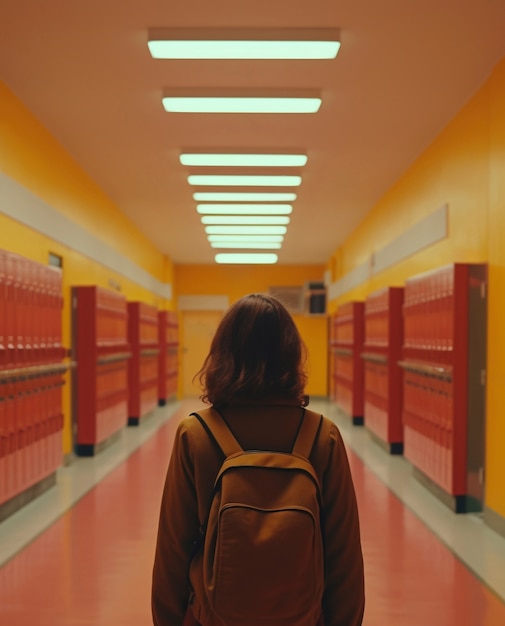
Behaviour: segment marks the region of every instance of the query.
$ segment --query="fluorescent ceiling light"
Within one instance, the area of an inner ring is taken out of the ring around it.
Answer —
[[[282,243],[284,239],[284,235],[237,235],[209,234],[207,238],[209,242],[228,242],[257,243],[261,242],[266,243]]]
[[[340,48],[340,34],[338,29],[187,29],[152,28],[148,34],[148,47],[152,56],[157,59],[305,59],[310,60],[335,58]]]
[[[305,165],[308,159],[306,155],[298,154],[223,154],[184,153],[179,156],[180,164],[188,166],[217,166],[262,167],[300,167]]]
[[[215,260],[217,263],[240,264],[272,264],[277,262],[278,258],[277,254],[271,253],[258,253],[254,254],[240,253],[220,253],[215,256]]]
[[[264,242],[255,243],[253,242],[211,242],[211,248],[230,249],[281,249],[281,243],[277,243],[271,242],[272,243]]]
[[[198,202],[270,202],[268,201],[290,202],[296,200],[297,196],[295,193],[277,192],[252,192],[248,193],[234,192],[197,192],[193,194],[194,200]]]
[[[255,225],[257,226],[247,225],[210,225],[205,227],[205,232],[209,235],[216,235],[220,234],[225,235],[245,235],[249,234],[260,235],[285,235],[287,231],[287,226]]]
[[[232,203],[228,204],[198,204],[196,208],[198,213],[202,215],[288,215],[292,213],[292,205],[288,204],[237,204]]]
[[[283,216],[243,215],[233,215],[229,216],[213,215],[206,215],[201,218],[202,224],[207,225],[226,225],[224,224],[233,225],[285,225],[289,224],[290,220],[289,216]]]
[[[249,175],[244,176],[224,175],[188,175],[188,181],[190,185],[205,186],[295,186],[299,186],[302,180],[300,176],[267,176],[263,175],[259,176]]]
[[[294,113],[315,113],[319,110],[321,103],[321,98],[296,98],[280,97],[276,98],[260,97],[196,97],[175,97],[165,96],[162,101],[166,111],[176,113],[242,113],[246,114],[273,113],[289,114]]]
[[[161,100],[166,111],[172,113],[281,113],[315,113],[320,109],[321,99],[314,91],[300,90],[286,90],[280,91],[247,89],[239,91],[234,91],[211,88],[205,89],[190,89],[166,89]]]

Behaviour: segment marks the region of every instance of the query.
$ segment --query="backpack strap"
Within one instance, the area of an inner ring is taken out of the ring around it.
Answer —
[[[192,413],[202,424],[205,429],[215,441],[225,456],[225,458],[237,453],[243,452],[242,448],[233,434],[227,425],[224,419],[216,409],[212,407],[202,410],[198,413]]]
[[[308,459],[309,457],[320,429],[323,417],[313,412],[304,409],[303,419],[294,444],[292,452],[298,455]]]

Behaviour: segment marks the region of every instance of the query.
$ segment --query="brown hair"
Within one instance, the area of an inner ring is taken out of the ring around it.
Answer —
[[[286,308],[276,298],[263,294],[251,294],[241,298],[228,309],[220,323],[211,344],[210,351],[197,375],[203,389],[202,400],[215,405],[225,405],[234,401],[259,400],[274,396],[305,403],[304,389],[307,377],[305,373],[306,349],[293,320]]]

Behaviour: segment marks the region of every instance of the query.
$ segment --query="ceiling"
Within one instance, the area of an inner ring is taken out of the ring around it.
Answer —
[[[309,156],[304,168],[290,168],[302,177],[284,243],[279,253],[279,264],[324,264],[385,192],[427,146],[484,81],[505,51],[505,2],[501,0],[291,0],[186,0],[177,2],[165,0],[1,0],[0,5],[0,78],[24,103],[137,227],[177,264],[213,264],[215,251],[208,244],[186,177],[199,168],[181,166],[179,156],[181,149],[279,152],[301,150]],[[154,60],[147,49],[147,29],[156,27],[339,28],[342,46],[336,59],[316,61]],[[321,92],[323,102],[317,114],[212,114],[166,113],[161,102],[163,89],[175,87],[311,89]]]

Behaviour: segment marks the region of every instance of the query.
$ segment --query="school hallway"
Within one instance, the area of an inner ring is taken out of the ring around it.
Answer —
[[[152,623],[150,613],[150,581],[161,492],[174,434],[179,419],[201,406],[198,400],[184,400],[157,409],[137,426],[122,430],[119,440],[92,458],[81,458],[58,471],[57,485],[0,524],[0,624],[7,626],[146,626]],[[355,426],[330,401],[314,400],[309,406],[336,420],[346,442],[358,497],[366,573],[367,604],[364,622],[365,626],[503,626],[505,622],[505,539],[493,532],[474,514],[456,515],[432,495],[412,475],[410,465],[403,457],[391,456],[374,442],[365,427]]]

